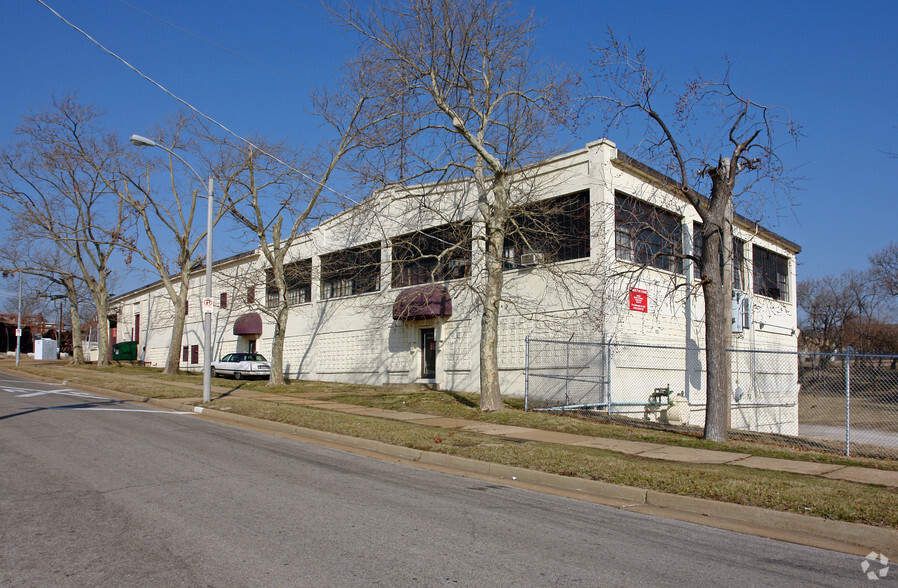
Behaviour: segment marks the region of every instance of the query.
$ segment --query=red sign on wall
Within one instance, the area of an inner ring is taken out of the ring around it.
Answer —
[[[648,312],[648,298],[646,290],[637,288],[631,288],[629,292],[629,304],[630,310],[640,312]]]

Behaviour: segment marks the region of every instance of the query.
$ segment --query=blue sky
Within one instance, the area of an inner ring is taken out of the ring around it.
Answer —
[[[716,2],[578,2],[525,0],[515,3],[520,13],[532,9],[543,25],[538,36],[537,55],[585,71],[590,57],[589,45],[603,43],[607,26],[646,48],[652,64],[664,69],[670,83],[677,83],[696,72],[719,73],[725,57],[733,63],[733,81],[759,101],[784,106],[803,127],[806,138],[782,151],[786,161],[804,180],[793,196],[794,205],[781,207],[778,218],[765,218],[764,225],[802,246],[798,276],[803,279],[867,266],[867,256],[897,238],[898,159],[886,155],[898,152],[897,2]],[[153,0],[44,0],[50,6],[112,50],[181,97],[242,135],[259,134],[299,145],[316,143],[322,128],[308,112],[311,87],[333,85],[344,57],[354,51],[351,41],[329,22],[319,3],[313,0],[187,0],[180,2]],[[73,30],[35,0],[5,1],[0,9],[0,77],[0,141],[7,143],[25,111],[44,108],[53,96],[78,91],[80,99],[107,111],[107,123],[126,139],[132,133],[145,133],[156,122],[181,108],[178,103]],[[595,126],[570,139],[573,148],[599,138],[603,131]],[[609,137],[625,150],[637,139],[611,133]]]

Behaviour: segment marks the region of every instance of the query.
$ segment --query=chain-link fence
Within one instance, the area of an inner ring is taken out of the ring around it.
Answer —
[[[786,351],[734,349],[728,352],[733,382],[731,422],[733,436],[810,449],[862,456],[898,458],[898,356],[877,356],[850,354],[799,353]],[[705,391],[704,350],[696,346],[667,346],[624,344],[614,342],[526,339],[525,404],[529,410],[553,409],[578,410],[631,424],[699,429],[704,425]]]

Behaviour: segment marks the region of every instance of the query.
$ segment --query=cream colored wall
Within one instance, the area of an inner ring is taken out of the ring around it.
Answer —
[[[407,323],[391,320],[392,303],[401,289],[390,288],[389,238],[413,231],[471,217],[475,198],[470,186],[460,183],[427,195],[428,202],[439,202],[437,210],[422,209],[419,196],[394,199],[385,193],[309,232],[292,248],[287,261],[313,258],[312,301],[290,309],[283,360],[288,377],[373,384],[419,382],[421,360],[420,328],[433,326],[438,344],[436,383],[445,388],[475,393],[479,388],[479,359],[480,313],[466,281],[448,282],[453,301],[453,315],[447,319]],[[589,259],[560,263],[546,269],[517,269],[506,272],[499,342],[500,377],[505,395],[524,395],[525,337],[596,340],[613,334],[615,341],[670,346],[703,345],[703,313],[700,293],[689,297],[687,288],[672,289],[673,278],[682,283],[683,277],[651,268],[631,277],[623,274],[634,268],[614,259],[614,192],[618,190],[680,214],[689,230],[697,217],[688,204],[613,161],[616,153],[612,143],[603,140],[552,160],[526,178],[526,187],[536,198],[556,196],[590,190],[592,239]],[[751,268],[751,244],[757,243],[790,259],[790,300],[782,302],[755,296],[752,329],[734,337],[734,348],[796,350],[795,256],[778,245],[738,227],[736,236],[746,241],[747,267]],[[693,406],[692,424],[701,424],[703,396],[699,376],[684,370],[685,356],[682,351],[648,368],[621,352],[611,376],[617,402],[645,402],[654,384],[688,392]],[[329,300],[320,300],[319,255],[374,241],[381,242],[384,252],[380,292]],[[217,267],[213,291],[214,360],[241,347],[232,330],[235,319],[245,312],[259,312],[263,318],[263,332],[256,349],[269,356],[274,322],[261,311],[241,304],[243,295],[225,275],[263,267],[256,256]],[[120,328],[127,328],[136,308],[141,314],[141,347],[146,344],[145,361],[162,367],[167,351],[172,307],[162,287],[151,288],[149,313],[146,289],[118,298]],[[752,427],[782,430],[795,420],[790,408],[763,409],[739,409],[738,417]],[[191,281],[190,308],[182,345],[202,345],[200,302],[204,290],[203,276],[197,273]],[[783,387],[784,398],[797,399],[797,374],[785,365],[766,371],[735,366],[734,376],[794,383]],[[649,292],[649,313],[629,311],[626,293],[633,286]],[[265,288],[263,276],[255,283],[257,303],[265,304]],[[229,309],[218,309],[219,293],[228,291]],[[474,280],[483,257],[474,252]],[[198,365],[181,365],[182,369],[201,369],[202,350]],[[601,278],[615,272],[623,275],[613,279]]]

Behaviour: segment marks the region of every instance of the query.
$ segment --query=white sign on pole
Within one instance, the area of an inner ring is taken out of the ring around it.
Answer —
[[[203,313],[213,313],[213,301],[211,297],[206,297],[202,299],[202,309]]]
[[[15,336],[17,337],[21,337],[22,335],[22,329],[18,328],[15,331]]]

